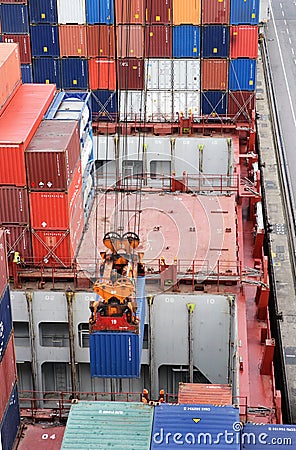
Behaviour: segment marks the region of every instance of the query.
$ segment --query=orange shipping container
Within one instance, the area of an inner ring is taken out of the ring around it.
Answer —
[[[258,57],[258,26],[238,25],[240,26],[230,26],[230,58],[241,58],[239,57],[254,59]]]
[[[223,405],[232,405],[232,389],[230,385],[190,383],[180,383],[179,386],[178,399],[178,403],[183,404],[200,404]]]
[[[115,56],[114,37],[114,31],[113,26],[105,25],[88,25],[86,30],[87,38],[87,49],[88,57],[97,57],[112,58]]]
[[[144,0],[131,0],[129,1],[115,0],[116,22],[120,24],[144,24]]]
[[[14,43],[0,43],[0,109],[11,96],[15,90],[17,86],[21,84],[21,79],[20,58],[18,44]]]
[[[201,19],[201,0],[173,0],[173,25],[189,24],[196,25],[200,25]]]
[[[86,26],[84,25],[59,25],[59,31],[60,56],[80,56],[87,57],[87,49]]]
[[[224,59],[203,59],[201,62],[201,90],[226,90],[228,86],[228,60]]]
[[[144,39],[144,30],[142,26],[138,25],[119,25],[117,28],[117,51],[118,57],[128,57],[139,58],[143,57]]]
[[[95,90],[99,89],[108,90],[116,90],[116,70],[115,61],[106,60],[100,59],[90,59],[89,62],[88,73],[89,71],[89,88]]]

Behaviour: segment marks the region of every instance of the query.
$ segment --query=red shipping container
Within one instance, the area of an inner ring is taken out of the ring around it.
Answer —
[[[116,22],[119,24],[144,24],[144,0],[131,0],[129,1],[115,0]]]
[[[34,261],[37,264],[44,263],[50,267],[55,266],[60,267],[64,266],[68,267],[72,265],[73,260],[77,253],[82,236],[84,224],[84,217],[82,205],[81,208],[77,210],[75,215],[72,220],[68,229],[62,230],[38,230],[36,229],[32,230],[32,237]]]
[[[23,84],[19,88],[0,117],[0,184],[4,184],[22,186],[26,186],[26,176],[24,152],[29,144],[37,129],[54,96],[56,89],[55,85],[37,84]]]
[[[117,28],[117,56],[121,58],[129,57],[136,58],[143,58],[144,38],[144,27],[140,25],[119,25]]]
[[[72,181],[67,192],[52,191],[50,192],[30,192],[29,197],[30,209],[31,227],[35,229],[58,230],[68,229],[70,225],[73,216],[82,204],[82,186],[81,165],[79,164],[75,171]]]
[[[15,251],[20,253],[21,258],[25,261],[31,261],[32,257],[31,233],[28,225],[24,226],[11,224],[9,225],[5,225],[5,229],[7,248],[8,260],[10,263],[13,259],[13,254]]]
[[[18,43],[19,45],[20,63],[23,64],[31,64],[32,62],[31,51],[30,42],[30,38],[29,34],[3,34],[2,37],[2,42],[5,43]]]
[[[17,379],[15,351],[14,348],[14,338],[12,334],[7,345],[3,358],[0,364],[0,378],[1,382],[0,397],[0,418],[3,417],[10,398],[11,393]]]
[[[145,57],[149,57],[153,58],[155,57],[172,58],[172,28],[167,25],[153,25],[145,28],[145,34],[146,32],[145,41]]]
[[[66,56],[80,56],[87,57],[87,44],[86,29],[86,25],[58,25],[59,36],[60,54],[61,57]]]
[[[242,122],[251,123],[252,112],[255,108],[255,92],[245,91],[229,91],[228,98],[228,116],[235,122]]]
[[[144,90],[144,59],[123,58],[118,60],[118,88],[125,90],[129,89],[134,90]]]
[[[231,385],[215,384],[191,383],[179,383],[178,403],[183,404],[200,404],[221,405],[225,406],[228,405],[232,405],[232,389]]]
[[[202,2],[202,20],[201,20],[203,24],[229,24],[230,16],[230,0],[207,0]]]
[[[76,167],[80,160],[80,140],[77,121],[71,120],[67,121],[57,120],[45,120],[40,125],[35,135],[31,141],[25,153],[28,184],[29,190],[40,191],[50,191],[67,190],[72,180]]]
[[[87,41],[87,49],[88,57],[102,57],[110,59],[115,57],[114,34],[114,27],[106,25],[88,25],[86,29]]]
[[[0,225],[7,224],[29,224],[29,213],[28,194],[27,189],[23,187],[7,186],[0,186]]]
[[[172,19],[172,13],[171,15],[172,9],[172,0],[158,0],[156,1],[152,0],[147,2],[146,15],[146,22],[148,23],[159,24],[170,24]]]
[[[230,26],[230,58],[234,58],[233,59],[242,57],[245,58],[256,59],[258,56],[258,26],[241,25],[236,26]]]
[[[8,283],[8,273],[7,258],[6,237],[5,231],[4,229],[0,229],[0,297],[2,297],[4,291]]]
[[[228,60],[224,59],[201,59],[201,90],[226,90],[228,86]]]
[[[0,43],[0,109],[4,106],[8,99],[12,97],[17,88],[21,83],[21,79],[20,58],[19,49],[17,44],[13,43],[8,44]]]
[[[99,89],[110,90],[116,90],[116,76],[115,61],[106,60],[96,58],[98,59],[90,59],[88,64],[89,82],[89,88],[95,90]]]

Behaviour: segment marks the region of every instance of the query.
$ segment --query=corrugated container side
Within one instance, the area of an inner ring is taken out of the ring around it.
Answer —
[[[173,95],[172,91],[148,91],[146,99],[146,120],[150,122],[173,122]]]
[[[88,60],[81,58],[64,58],[61,60],[62,76],[62,89],[78,89],[83,90],[88,88]]]
[[[232,59],[229,63],[229,91],[254,91],[256,87],[256,60],[248,59]]]
[[[5,229],[7,244],[7,250],[10,255],[10,259],[13,260],[13,254],[15,251],[20,253],[21,258],[25,261],[30,261],[32,257],[31,233],[29,226],[11,225],[6,225]]]
[[[4,291],[7,286],[8,282],[8,272],[7,259],[6,238],[5,230],[4,229],[0,229],[0,296],[2,297]]]
[[[50,23],[55,24],[58,22],[57,11],[57,2],[54,0],[30,0],[29,3],[30,23]]]
[[[85,24],[86,22],[85,0],[59,0],[57,3],[57,7],[58,23],[61,24]]]
[[[117,64],[117,72],[118,88],[126,90],[127,89],[131,89],[135,90],[140,89],[144,89],[144,59],[126,58],[118,59]]]
[[[203,28],[203,35],[202,56],[206,58],[215,58],[219,57],[220,58],[224,58],[229,56],[229,27],[224,25],[204,25]]]
[[[242,25],[238,26],[230,26],[230,58],[240,58],[242,57],[247,58],[256,59],[258,55],[258,26],[251,26]]]
[[[40,125],[36,133],[28,147],[25,155],[27,172],[28,186],[30,190],[48,191],[67,190],[72,180],[78,163],[80,159],[80,142],[77,121],[45,120]]]
[[[189,24],[196,25],[200,25],[201,21],[201,0],[173,0],[173,25]]]
[[[86,35],[87,33],[87,47],[88,57],[101,57],[109,59],[115,57],[114,32],[114,27],[107,25],[88,25]]]
[[[239,409],[231,406],[220,407],[207,405],[207,408],[199,404],[183,405],[163,404],[155,407],[151,446],[151,450],[162,447],[166,447],[172,449],[178,449],[181,444],[183,448],[189,448],[196,447],[204,448],[213,446],[220,450],[240,450],[240,430],[236,431],[236,427],[239,422]],[[233,439],[227,439],[230,435]]]
[[[231,0],[230,17],[230,24],[234,25],[243,24],[249,24],[254,25],[258,24],[259,18],[260,0]]]
[[[183,25],[179,26],[173,26],[173,58],[199,58],[200,54],[200,27],[191,25]]]
[[[101,90],[93,90],[92,93],[92,106],[93,118],[94,120],[103,121],[113,122],[117,120],[118,114],[118,104],[117,91]]]
[[[264,450],[270,446],[274,446],[275,449],[284,450],[290,450],[295,446],[296,440],[296,432],[295,425],[291,425],[279,424],[281,425],[269,424],[248,423],[244,425],[241,433],[242,449],[245,450]]]
[[[22,82],[25,83],[33,83],[33,75],[32,64],[22,64],[21,66]]]
[[[145,88],[148,90],[168,90],[172,89],[172,69],[173,61],[170,59],[157,59],[152,58],[145,60]]]
[[[29,217],[28,194],[27,189],[22,187],[8,186],[0,186],[0,225],[5,224],[29,224]]]
[[[1,0],[1,3],[19,3],[26,4],[29,2],[26,0]]]
[[[8,346],[9,341],[12,331],[12,314],[11,309],[10,292],[8,284],[5,290],[0,299],[0,324],[1,332],[0,359],[0,363],[5,357],[6,349]],[[1,380],[5,380],[2,377]]]
[[[58,57],[60,54],[59,44],[58,27],[57,25],[45,24],[37,24],[35,25],[31,25],[30,28],[31,39],[32,51],[33,56],[43,56]]]
[[[232,389],[231,385],[215,384],[191,383],[183,383],[179,383],[178,399],[178,403],[183,404],[200,404],[223,405],[232,405]]]
[[[105,24],[110,25],[114,23],[114,11],[113,0],[106,0],[102,1],[94,0],[86,0],[86,16],[88,24]]]
[[[118,108],[119,110],[119,115],[120,121],[140,121],[145,119],[146,107],[146,102],[147,94],[143,91],[121,90],[123,91],[119,91],[119,104]]]
[[[11,335],[5,351],[3,355],[3,359],[0,363],[1,390],[0,391],[0,418],[3,418],[12,392],[17,378],[15,358],[14,343],[13,333]]]
[[[0,43],[0,109],[14,93],[17,87],[20,85],[21,81],[20,56],[17,44],[12,43],[10,44],[4,44]]]
[[[116,22],[119,24],[144,24],[145,19],[144,10],[144,0],[132,0],[129,2],[122,2],[122,0],[115,0]]]
[[[28,64],[32,63],[31,58],[30,36],[27,34],[20,34],[22,35],[16,34],[4,34],[6,35],[2,35],[2,42],[5,43],[18,43],[19,45],[20,64]]]
[[[255,109],[256,96],[254,91],[250,92],[251,91],[229,91],[228,98],[228,117],[232,118],[235,121],[240,121],[247,122],[251,123],[252,119],[252,113]]]
[[[172,58],[172,27],[165,25],[152,25],[145,28],[145,57],[149,57],[156,58],[160,57],[167,58]]]
[[[140,25],[120,25],[116,28],[117,38],[117,56],[121,58],[130,57],[135,58],[139,58],[143,57],[144,39],[144,28]]]
[[[179,120],[181,114],[186,118],[192,116],[199,120],[200,112],[200,91],[190,91],[186,90],[184,91],[175,91],[173,97],[173,108],[174,120]]]
[[[28,10],[28,6],[25,4],[0,4],[1,29],[1,33],[16,34],[25,34],[29,32]]]
[[[208,0],[202,2],[202,24],[213,24],[215,23],[220,24],[229,24],[230,16],[230,0],[225,0],[221,1],[217,0]]]
[[[228,59],[201,59],[201,90],[226,90],[228,87]]]
[[[225,116],[227,112],[227,95],[226,91],[206,91],[202,92],[201,101],[201,114],[210,116],[213,118],[217,117],[220,115]]]
[[[147,2],[146,7],[146,22],[154,24],[170,24],[172,20],[172,0],[159,0],[157,1],[153,1]]]
[[[129,378],[133,377],[140,378],[141,360],[145,314],[145,277],[139,278],[140,282],[137,295],[142,295],[136,299],[138,303],[137,315],[140,319],[140,325],[139,334],[127,332],[97,332],[90,334],[90,355],[91,377],[121,378]]]
[[[89,85],[90,89],[95,90],[99,89],[110,90],[116,90],[116,67],[115,60],[108,60],[97,58],[95,59],[91,59],[88,61]]]
[[[177,90],[200,91],[200,59],[173,59],[173,91]]]
[[[87,46],[86,29],[86,25],[59,25],[58,30],[59,34],[60,54],[61,57],[68,56],[78,56],[87,57]]]
[[[41,57],[43,58],[33,58],[33,75],[35,83],[56,84],[57,89],[61,88],[61,60],[57,58],[47,58]]]
[[[2,421],[0,433],[2,446],[1,449],[4,450],[10,450],[13,448],[20,425],[20,415],[18,393],[17,384],[15,384],[6,409],[5,415]]]

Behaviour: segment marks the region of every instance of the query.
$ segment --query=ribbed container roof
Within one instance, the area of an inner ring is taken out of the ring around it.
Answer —
[[[153,418],[153,407],[142,403],[108,402],[90,402],[82,401],[72,405],[66,427],[61,449],[91,449],[146,450],[150,448],[150,444]]]
[[[179,386],[178,399],[178,403],[185,404],[196,403],[201,404],[224,405],[232,405],[232,389],[230,385],[214,384],[187,383],[180,383]]]

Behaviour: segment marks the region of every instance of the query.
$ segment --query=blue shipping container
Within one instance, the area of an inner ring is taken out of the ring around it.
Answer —
[[[59,48],[58,25],[40,24],[30,26],[31,40],[32,56],[39,56],[58,57],[60,53]]]
[[[57,58],[33,58],[33,75],[34,83],[56,84],[57,89],[61,89],[61,60]]]
[[[114,23],[114,13],[113,0],[86,0],[86,15],[88,24],[107,24],[109,25]]]
[[[2,450],[11,450],[15,441],[19,429],[20,423],[20,416],[19,405],[18,392],[17,385],[15,385],[10,398],[6,411],[1,424],[1,429],[0,433],[1,437]]]
[[[30,23],[47,23],[56,24],[58,23],[57,12],[57,0],[30,0],[29,3]]]
[[[7,286],[2,297],[0,301],[0,362],[2,361],[4,353],[12,331],[12,319],[11,310],[10,293],[9,286]]]
[[[102,90],[96,90],[92,92],[92,106],[93,120],[98,121],[103,121],[114,122],[118,115],[118,104],[117,95],[116,91]]]
[[[191,25],[182,25],[178,26],[173,26],[173,58],[198,58],[200,55],[200,27]]]
[[[202,94],[202,108],[201,106],[203,116],[207,115],[215,119],[219,119],[219,116],[226,116],[227,110],[227,93],[224,91],[203,91]]]
[[[88,63],[87,59],[77,58],[62,58],[62,89],[79,89],[83,90],[88,88]]]
[[[12,34],[25,34],[29,32],[28,10],[28,6],[23,4],[16,4],[11,3],[7,4],[0,4],[1,29],[1,33]]]
[[[231,0],[230,17],[230,24],[234,25],[241,24],[248,24],[255,25],[259,23],[259,19],[260,0]]]
[[[262,425],[254,424],[246,424],[243,429],[241,438],[242,440],[241,450],[264,450],[270,447],[275,450],[290,450],[296,448],[296,425],[286,425],[266,424]]]
[[[31,64],[22,64],[21,67],[22,82],[25,83],[33,83],[33,79],[32,66]]]
[[[241,429],[239,415],[239,409],[231,406],[187,405],[163,404],[155,407],[151,446],[151,450],[162,448],[176,449],[183,448],[192,448],[209,449],[214,448],[218,450],[240,450],[240,437]]]
[[[128,332],[95,332],[90,335],[90,359],[91,377],[120,378],[139,378],[141,370],[141,358],[144,332],[145,310],[146,301],[145,292],[145,277],[138,277],[137,282],[137,304],[138,302],[137,315],[140,319],[139,334]]]
[[[229,53],[229,27],[225,25],[204,25],[203,28],[202,51],[202,57],[207,58],[223,58],[228,57]]]
[[[231,59],[229,66],[229,84],[228,89],[234,91],[254,91],[256,87],[256,60],[248,59]]]

